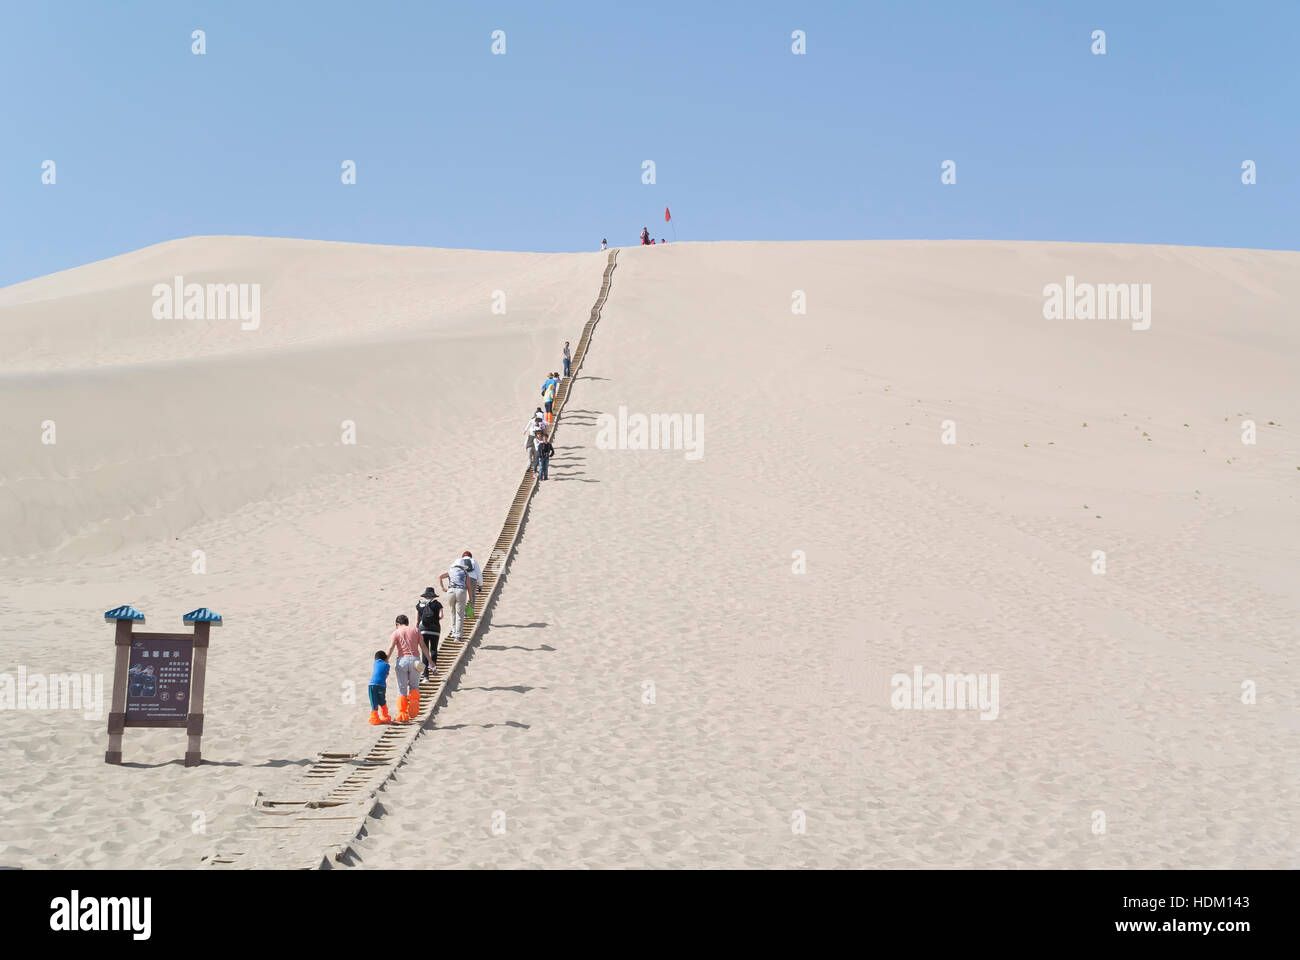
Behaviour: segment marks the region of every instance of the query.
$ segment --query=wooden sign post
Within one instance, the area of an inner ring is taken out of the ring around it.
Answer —
[[[126,727],[184,727],[188,736],[184,766],[196,766],[201,762],[200,743],[203,730],[204,687],[210,627],[222,624],[222,617],[206,608],[200,608],[184,615],[183,623],[193,625],[193,633],[134,633],[134,624],[144,622],[144,615],[128,604],[105,612],[105,620],[114,621],[116,653],[113,688],[108,723],[109,740],[105,760],[109,763],[122,763],[122,737]]]

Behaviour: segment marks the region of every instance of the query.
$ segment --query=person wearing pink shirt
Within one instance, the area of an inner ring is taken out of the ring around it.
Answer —
[[[395,650],[398,654],[394,671],[396,675],[399,695],[396,722],[403,723],[418,718],[420,673],[422,663],[421,654],[432,662],[435,658],[430,654],[429,649],[418,629],[410,625],[406,614],[396,616],[395,627],[387,654],[390,658]]]

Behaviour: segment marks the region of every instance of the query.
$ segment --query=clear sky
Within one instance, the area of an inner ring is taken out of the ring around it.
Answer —
[[[360,0],[354,3],[272,0],[65,2],[0,2],[0,286],[186,235],[240,234],[491,249],[567,251],[634,242],[643,224],[671,239],[662,208],[670,203],[680,239],[966,238],[1107,241],[1298,249],[1300,210],[1300,3],[1021,0],[717,2]],[[206,30],[206,55],[191,53],[193,29]],[[1106,30],[1106,55],[1091,53],[1093,29]],[[339,182],[345,159],[357,164],[357,184]],[[1257,184],[1241,184],[1243,160],[1255,161]],[[956,161],[956,184],[939,181],[944,160]],[[806,31],[806,55],[790,52],[795,29]],[[506,32],[506,55],[492,55],[492,33]],[[656,162],[656,184],[642,184],[642,161]],[[46,160],[55,161],[56,184],[40,182]]]

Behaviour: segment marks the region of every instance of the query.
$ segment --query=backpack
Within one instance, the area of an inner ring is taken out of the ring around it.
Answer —
[[[422,599],[419,604],[419,626],[422,631],[435,632],[439,629],[440,621],[441,605],[439,601],[432,599],[426,601]]]

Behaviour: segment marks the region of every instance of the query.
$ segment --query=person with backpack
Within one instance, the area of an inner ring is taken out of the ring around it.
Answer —
[[[427,587],[417,602],[417,622],[419,631],[429,650],[429,656],[423,659],[423,680],[430,680],[430,666],[432,665],[434,676],[438,672],[436,659],[440,630],[440,619],[443,605],[437,599],[433,587]]]
[[[468,574],[469,578],[467,606],[467,616],[473,616],[473,604],[477,594],[482,586],[482,572],[477,562],[473,559],[471,551],[465,550],[461,556],[462,565],[467,559],[469,563]]]
[[[549,461],[554,454],[554,447],[544,434],[539,432],[538,438],[537,449],[538,479],[544,481],[548,479],[548,473]]]
[[[553,403],[555,398],[556,382],[554,378],[547,380],[543,388],[543,395],[545,414],[545,419],[548,424],[553,421]]]
[[[439,585],[443,587],[451,610],[450,636],[455,641],[459,641],[463,630],[466,606],[469,601],[470,575],[472,560],[463,557],[457,559],[446,573],[440,574]]]

